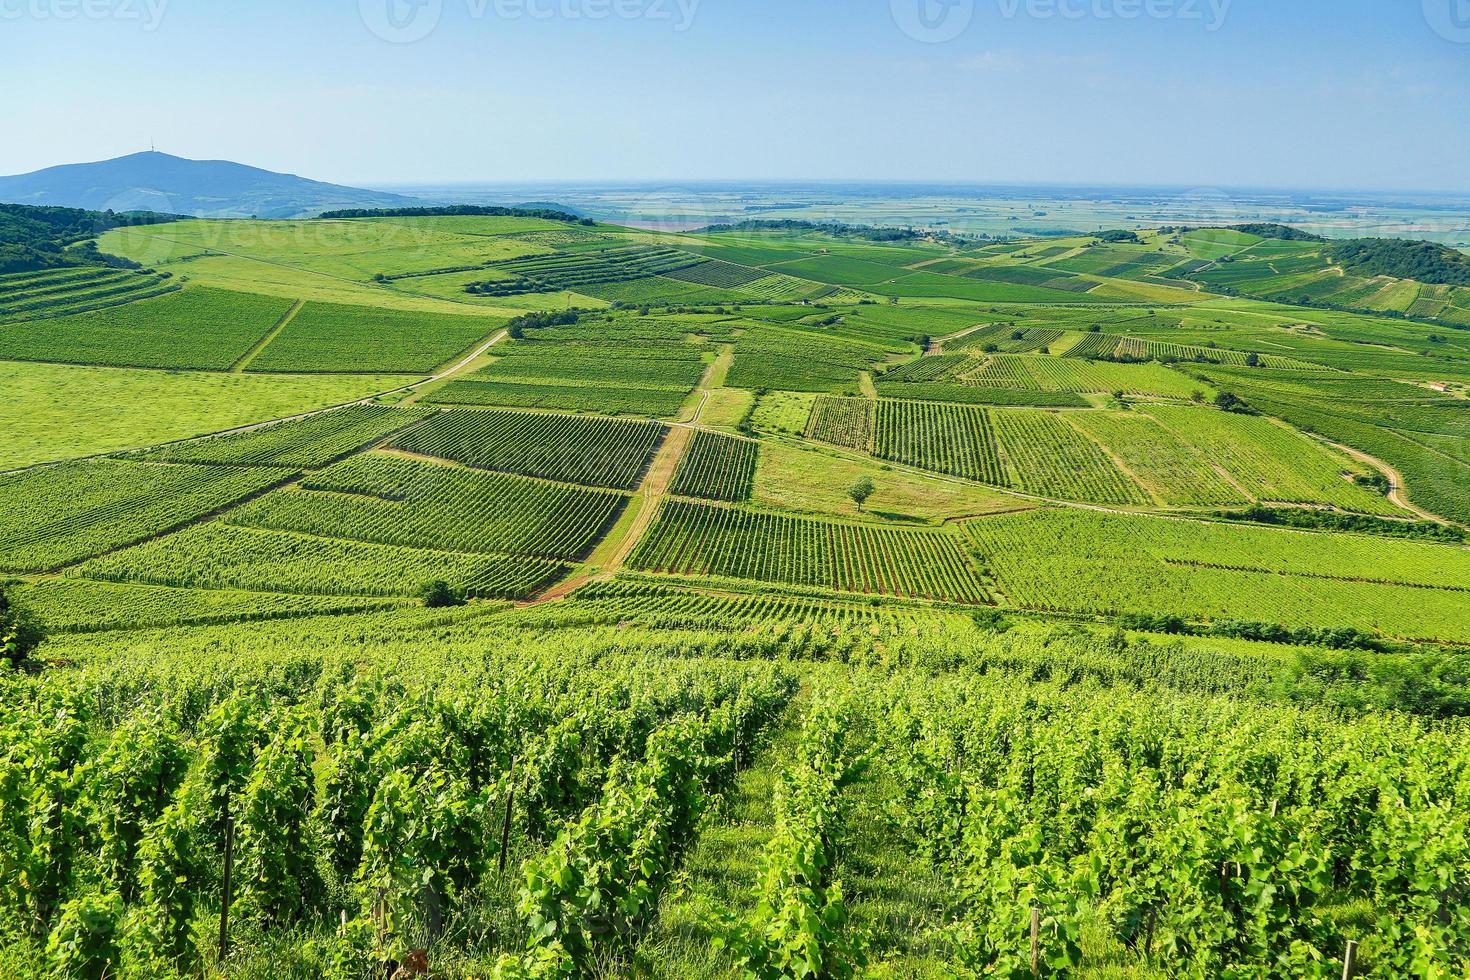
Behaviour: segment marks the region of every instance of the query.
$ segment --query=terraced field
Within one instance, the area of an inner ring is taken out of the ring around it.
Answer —
[[[177,290],[181,286],[168,278],[149,272],[86,266],[43,271],[0,275],[0,321],[54,317],[119,306]]]

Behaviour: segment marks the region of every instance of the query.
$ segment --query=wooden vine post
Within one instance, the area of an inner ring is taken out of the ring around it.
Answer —
[[[1039,908],[1033,907],[1030,913],[1030,963],[1032,976],[1039,976],[1039,966],[1040,912]]]
[[[219,924],[218,947],[218,959],[222,964],[229,954],[229,914],[231,901],[234,841],[235,831],[233,817],[228,813],[228,796],[226,806],[224,855],[222,879],[222,900]]]

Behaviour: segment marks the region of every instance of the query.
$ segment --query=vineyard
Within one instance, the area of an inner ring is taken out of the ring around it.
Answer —
[[[1279,623],[1294,627],[1351,628],[1387,636],[1463,643],[1470,639],[1466,576],[1470,553],[1462,548],[1366,538],[1354,540],[1308,533],[1069,510],[1047,510],[968,521],[964,529],[1009,602],[1022,608],[1106,615],[1141,613],[1200,621],[1241,621]]]
[[[1070,424],[1066,416],[1055,413],[1017,409],[993,412],[990,417],[1017,489],[1046,496],[1103,503],[1144,505],[1149,502],[1143,492],[1096,443]]]
[[[678,413],[688,394],[686,389],[620,384],[614,388],[595,387],[573,382],[550,383],[498,382],[470,380],[456,380],[429,393],[424,402],[433,404],[471,406],[498,406],[667,418]]]
[[[426,582],[443,581],[468,595],[487,598],[525,598],[563,575],[566,566],[543,559],[440,551],[211,523],[87,562],[76,573],[103,582],[138,583],[188,589],[294,593],[331,596],[417,596]]]
[[[244,465],[264,465],[297,468],[319,468],[425,418],[430,413],[421,409],[406,408],[398,409],[372,405],[353,405],[300,419],[274,423],[238,433],[189,441],[138,454],[138,458],[158,461]]]
[[[191,288],[112,309],[12,323],[0,328],[0,358],[131,367],[223,370],[229,367],[288,313],[293,304],[288,300],[220,290]]]
[[[409,313],[312,301],[305,304],[249,364],[250,371],[329,373],[403,373],[426,374],[494,334],[504,321],[485,317],[430,313]]]
[[[573,560],[587,550],[626,502],[622,494],[379,454],[368,454],[349,459],[288,488],[276,491],[226,515],[225,520],[232,524],[391,545],[471,553],[515,554]]]
[[[16,593],[17,599],[48,633],[62,634],[247,622],[373,611],[397,604],[397,600],[230,591],[212,591],[140,585],[123,585],[78,578],[46,579]]]
[[[744,501],[750,498],[758,461],[759,444],[755,441],[722,435],[699,429],[694,434],[690,445],[674,475],[668,491],[681,496],[732,502]]]
[[[118,306],[171,292],[181,287],[164,278],[147,272],[84,267],[36,272],[0,275],[0,321],[62,316]]]
[[[821,392],[856,391],[857,374],[883,358],[885,354],[881,347],[833,338],[821,337],[794,330],[766,328],[749,330],[737,340],[734,363],[726,382],[733,387]]]
[[[498,277],[471,284],[467,291],[483,295],[504,296],[577,289],[646,278],[685,270],[702,262],[699,257],[672,248],[640,245],[627,245],[594,250],[580,250],[495,263],[487,268]]]
[[[12,571],[50,571],[176,528],[282,482],[282,471],[271,468],[148,464],[100,459],[37,469],[0,477],[0,568]]]
[[[871,448],[873,437],[874,413],[874,403],[868,399],[821,396],[814,402],[806,429],[806,437],[865,452]]]
[[[884,399],[877,402],[872,451],[876,457],[997,485],[1007,484],[988,414],[982,409],[956,405],[942,405]]]
[[[522,412],[478,411],[452,411],[440,413],[392,442],[393,447],[407,452],[446,459],[481,469],[534,476],[564,482],[633,490],[667,429],[657,423]]]
[[[1360,976],[1454,975],[1465,965],[1470,906],[1438,873],[1470,862],[1462,779],[1470,749],[1463,723],[1242,696],[1250,686],[1289,676],[1283,662],[1085,637],[989,633],[951,617],[940,630],[874,635],[861,612],[786,635],[709,627],[670,615],[651,585],[610,583],[587,588],[586,612],[612,615],[632,601],[641,625],[571,626],[547,636],[545,614],[414,610],[137,634],[85,670],[0,676],[7,766],[19,800],[48,788],[52,819],[6,824],[0,854],[27,872],[0,891],[0,923],[10,949],[62,976],[215,972],[223,933],[233,969],[258,972],[290,961],[306,975],[356,978],[419,953],[450,976],[586,976],[651,960],[664,976],[801,976],[787,950],[831,976],[883,964],[898,976],[1068,976],[1105,966],[1121,975],[1338,975],[1351,940]],[[702,618],[819,610],[811,600],[714,600]],[[96,642],[80,635],[57,642],[66,657]],[[1156,683],[1189,663],[1182,690]],[[261,946],[262,930],[291,936]],[[470,922],[498,925],[467,937]]]
[[[1135,362],[1143,361],[1176,362],[1190,362],[1244,367],[1249,366],[1289,370],[1327,370],[1327,368],[1293,358],[1278,355],[1198,346],[1108,334],[1092,334],[1064,353],[1064,357]]]
[[[953,535],[940,531],[906,530],[808,519],[767,512],[670,500],[629,560],[630,568],[668,574],[740,578],[853,592],[974,603],[985,601],[985,591],[976,570]]]
[[[0,275],[1,432],[0,571],[0,976],[17,980],[604,980],[883,980],[887,978],[1433,978],[1470,977],[1470,574],[1470,338],[1426,317],[1458,296],[1451,286],[1303,267],[1326,246],[1220,227],[1018,236],[1079,204],[977,207],[955,223],[863,198],[826,213],[883,214],[882,227],[807,219],[816,205],[761,190],[716,192],[679,231],[617,227],[551,210],[469,206],[279,221],[192,219],[114,228],[99,240],[0,256],[51,268]],[[1210,286],[1368,300],[1402,310],[1394,318],[1210,292]],[[655,206],[566,184],[567,208],[602,217]],[[1364,220],[1348,207],[1314,219],[1336,228]],[[1086,228],[1121,202],[1086,201]]]

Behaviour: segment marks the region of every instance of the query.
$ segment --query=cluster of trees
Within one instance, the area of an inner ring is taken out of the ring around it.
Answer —
[[[1470,534],[1460,528],[1428,521],[1407,521],[1304,508],[1271,508],[1254,505],[1243,511],[1219,511],[1213,516],[1228,520],[1302,529],[1342,531],[1405,538],[1422,539],[1454,544],[1470,543]]]
[[[518,316],[507,322],[507,328],[510,338],[521,339],[524,335],[524,331],[556,326],[564,326],[576,324],[585,311],[577,308],[558,311],[535,311]]]
[[[1108,230],[1096,233],[1093,237],[1102,242],[1111,243],[1140,243],[1137,232],[1129,230]]]
[[[820,232],[839,237],[852,237],[874,242],[917,241],[932,237],[934,233],[907,228],[883,227],[864,225],[852,225],[840,222],[816,222],[794,219],[754,219],[736,223],[714,224],[699,230],[709,233],[748,231],[783,231]]]
[[[1325,242],[1324,238],[1284,224],[1259,222],[1261,223],[1245,223],[1223,226],[1227,229],[1263,238],[1288,241]],[[1176,235],[1221,226],[1165,226],[1160,229],[1161,233]]]
[[[552,207],[515,207],[459,205],[375,209],[343,209],[324,212],[317,217],[321,219],[341,219],[387,217],[479,216],[533,218],[590,226],[595,225],[595,221]]]
[[[1353,273],[1366,276],[1384,275],[1442,285],[1470,286],[1470,256],[1451,248],[1431,242],[1388,238],[1362,238],[1335,243],[1330,250],[1332,257]]]
[[[1123,629],[1176,635],[1209,636],[1308,646],[1318,646],[1336,650],[1356,649],[1363,650],[1383,650],[1384,644],[1372,634],[1350,627],[1311,627],[1289,628],[1279,624],[1225,620],[1202,624],[1188,623],[1179,616],[1145,613],[1124,613],[1117,618],[1118,626]]]
[[[0,662],[7,662],[13,667],[21,666],[40,642],[42,637],[41,632],[24,612],[13,604],[3,587],[0,587]]]
[[[0,274],[30,271],[70,265],[102,263],[137,269],[137,264],[98,251],[94,242],[87,240],[116,227],[162,223],[178,220],[184,216],[142,212],[103,212],[61,207],[42,207],[14,204],[0,204]]]

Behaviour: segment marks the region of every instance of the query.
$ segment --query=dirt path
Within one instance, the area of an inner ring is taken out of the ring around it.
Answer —
[[[266,334],[261,337],[246,353],[229,368],[230,373],[243,373],[252,361],[273,341],[299,313],[305,305],[305,300],[297,300],[293,305]]]
[[[412,384],[401,390],[409,392],[408,396],[400,400],[399,405],[415,404],[427,392],[431,386],[438,386],[460,375],[479,368],[489,349],[508,337],[508,331],[502,329],[474,351],[452,366],[422,381]]]
[[[1416,506],[1407,499],[1404,494],[1405,481],[1401,473],[1389,463],[1355,448],[1331,441],[1317,434],[1318,440],[1375,469],[1388,478],[1391,488],[1387,498],[1392,503],[1424,520],[1450,527],[1457,527],[1455,523]]]
[[[533,606],[562,599],[589,582],[610,579],[624,567],[633,550],[656,518],[675,472],[696,430],[688,424],[671,426],[649,466],[639,490],[628,506],[632,516],[626,521],[620,519],[604,542],[609,547],[598,546],[588,560],[568,577],[526,605]]]
[[[656,517],[679,464],[692,441],[712,388],[722,382],[731,362],[729,348],[709,365],[695,391],[701,397],[688,420],[667,423],[668,431],[651,460],[640,485],[624,513],[584,562],[568,577],[524,606],[534,606],[562,599],[589,582],[609,579],[622,569],[634,549]]]

